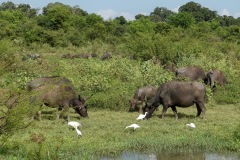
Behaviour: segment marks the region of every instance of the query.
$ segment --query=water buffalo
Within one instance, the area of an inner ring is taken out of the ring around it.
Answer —
[[[50,77],[44,77],[36,78],[31,81],[27,82],[26,87],[28,91],[30,91],[39,87],[43,85],[52,84],[56,85],[63,84],[72,86],[72,82],[68,79],[64,77],[57,76],[54,76]]]
[[[60,113],[58,113],[57,118],[59,118],[60,114],[64,111],[68,112],[67,113],[67,118],[69,119],[68,113],[69,111],[69,107],[72,107],[80,116],[84,117],[88,117],[86,105],[85,103],[88,98],[85,100],[79,95],[77,95],[76,91],[75,91],[73,86],[69,83],[72,82],[66,78],[62,77],[45,77],[41,78],[38,78],[30,82],[28,82],[28,87],[30,84],[31,88],[30,86],[31,100],[30,98],[31,103],[35,102],[39,102],[41,104],[45,104],[45,105],[53,108],[57,108]],[[41,118],[41,108],[38,113],[39,117],[40,120]],[[35,83],[32,82],[37,82]]]
[[[93,58],[95,58],[99,56],[95,53],[92,53],[91,56]]]
[[[22,58],[22,61],[27,61],[25,60],[29,59],[35,60],[41,57],[39,54],[28,54]]]
[[[227,83],[228,83],[222,71],[217,69],[216,70],[212,70],[211,68],[207,74],[208,84],[209,84],[211,89],[214,89],[216,87],[215,82],[221,84],[219,85],[223,85]]]
[[[143,104],[145,103],[152,98],[153,98],[156,92],[158,87],[152,86],[146,86],[142,87],[136,90],[134,95],[132,99],[130,100],[129,101],[131,105],[130,110],[129,108],[129,112],[136,111],[137,109],[137,105],[139,105],[139,112],[142,113]]]
[[[176,106],[181,107],[188,107],[194,104],[195,102],[197,109],[197,116],[201,116],[200,115],[202,111],[203,118],[205,118],[205,113],[206,109],[204,103],[205,99],[206,91],[205,85],[201,83],[196,81],[190,82],[184,82],[172,81],[163,84],[159,87],[155,95],[151,100],[149,104],[147,104],[144,110],[144,112],[148,112],[146,118],[150,118],[155,109],[161,104],[163,105],[162,116],[163,119],[164,117],[166,112],[169,107],[171,107],[171,108],[174,113],[176,121],[178,118],[176,107]]]
[[[112,57],[111,53],[106,53],[102,55],[101,59],[102,61],[112,58]]]
[[[72,55],[68,53],[69,54],[65,54],[61,56],[61,58],[72,59],[74,58],[73,55]]]
[[[194,80],[202,79],[206,84],[207,79],[206,74],[205,74],[203,69],[198,67],[182,67],[178,68],[175,72],[175,76],[178,77],[186,77],[190,79],[192,81],[196,81]]]
[[[88,59],[89,57],[89,55],[85,53],[81,53],[83,54],[77,54],[73,55],[73,58],[79,58]]]

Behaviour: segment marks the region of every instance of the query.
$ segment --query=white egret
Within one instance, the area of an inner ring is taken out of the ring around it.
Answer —
[[[80,130],[76,128],[75,128],[78,136],[82,136],[82,134]]]
[[[74,121],[70,121],[69,123],[68,121],[68,125],[74,127],[76,129],[78,127],[82,126],[82,124],[78,122]]]
[[[137,119],[138,120],[143,120],[146,116],[148,113],[149,112],[145,112],[145,114],[140,114]]]
[[[195,124],[193,123],[189,123],[191,124],[187,124],[185,125],[191,128],[196,128]]]
[[[133,124],[128,126],[124,129],[131,128],[135,129],[134,130],[138,128],[140,128],[140,126],[136,124]]]
[[[80,130],[77,128],[83,125],[82,124],[78,122],[74,121],[70,121],[69,123],[68,121],[68,125],[73,127],[73,129],[74,127],[76,131],[78,136],[82,136],[82,134]]]

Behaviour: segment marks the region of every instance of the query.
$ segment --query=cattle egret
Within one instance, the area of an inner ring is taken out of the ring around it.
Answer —
[[[82,136],[82,134],[80,130],[77,128],[83,125],[82,124],[78,122],[74,121],[70,121],[69,123],[68,121],[68,125],[73,127],[73,129],[74,127],[76,131],[78,136]]]
[[[125,129],[129,128],[133,128],[134,130],[138,128],[140,128],[140,126],[136,124],[132,124],[132,125],[126,127]]]
[[[74,121],[70,121],[69,123],[68,121],[68,125],[74,127],[76,129],[78,127],[82,126],[82,124],[78,122]]]
[[[189,123],[191,124],[186,124],[186,126],[189,126],[191,128],[196,128],[195,124],[193,123]]]
[[[148,113],[149,112],[145,112],[145,114],[140,114],[137,119],[138,120],[143,120]]]
[[[82,134],[80,130],[76,128],[75,128],[78,136],[82,136]]]

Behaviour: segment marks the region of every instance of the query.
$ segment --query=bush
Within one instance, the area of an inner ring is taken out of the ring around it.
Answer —
[[[14,71],[17,67],[15,64],[15,60],[16,56],[15,52],[16,48],[12,42],[8,40],[0,40],[0,75],[4,74],[5,73],[10,71]]]

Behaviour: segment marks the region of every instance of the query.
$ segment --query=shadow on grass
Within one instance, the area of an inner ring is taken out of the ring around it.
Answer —
[[[186,118],[193,119],[197,117],[194,115],[190,115],[183,113],[178,113],[178,119]],[[165,114],[165,119],[166,117],[175,118],[174,114],[173,113],[171,114],[170,112],[169,114]],[[154,116],[159,118],[162,119],[162,114],[157,114],[159,115],[154,115],[151,117],[155,117]]]

